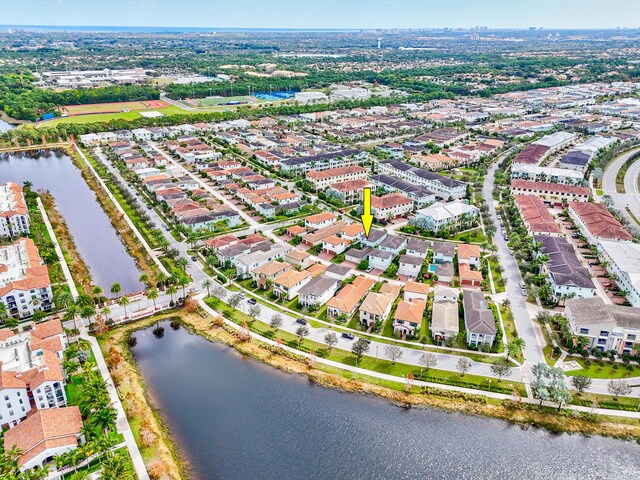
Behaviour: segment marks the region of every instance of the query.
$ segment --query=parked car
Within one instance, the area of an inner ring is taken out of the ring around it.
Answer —
[[[296,321],[296,323],[303,325],[307,325],[308,323],[306,319],[302,318],[297,318]]]
[[[254,298],[250,298],[249,300],[248,298],[248,303],[252,305],[256,305],[257,304],[257,300]]]
[[[514,255],[514,251],[513,250],[509,248],[508,251],[509,255],[513,256]]]
[[[150,205],[148,205],[147,208],[148,210],[152,210],[154,208]]]
[[[368,267],[367,267],[365,271],[367,273],[371,273],[369,272],[373,271],[374,268],[370,266]]]
[[[528,296],[528,292],[527,292],[526,288],[521,288],[521,292],[524,297],[527,297]]]
[[[523,282],[525,281],[521,281],[520,280],[519,285],[521,289],[525,289],[526,287],[525,283]]]
[[[195,256],[191,256],[191,260],[195,262],[197,261],[197,257]]]
[[[241,297],[239,298],[245,298],[245,296],[246,296],[244,292],[240,292],[237,294]]]
[[[344,332],[346,333],[342,333],[341,337],[349,340],[353,340],[354,339],[354,335],[350,333]]]

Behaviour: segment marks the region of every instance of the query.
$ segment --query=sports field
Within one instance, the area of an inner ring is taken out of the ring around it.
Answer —
[[[62,106],[62,110],[70,116],[79,115],[83,115],[101,113],[119,113],[127,110],[131,111],[146,110],[158,110],[163,109],[169,106],[169,104],[160,100],[151,100],[147,101],[120,102],[91,104]]]

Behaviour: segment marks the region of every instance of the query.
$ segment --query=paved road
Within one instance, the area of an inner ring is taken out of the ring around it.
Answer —
[[[637,184],[638,175],[640,174],[640,161],[636,161],[628,170],[624,178],[625,193],[618,193],[616,190],[616,178],[619,171],[627,160],[635,153],[640,151],[640,148],[636,148],[622,155],[611,162],[604,173],[602,182],[604,193],[612,198],[614,204],[631,223],[633,225],[637,225],[634,219],[626,212],[626,207],[629,207],[635,216],[640,220],[640,194]]]
[[[525,340],[526,344],[523,352],[526,362],[530,364],[545,362],[541,341],[543,337],[538,325],[533,322],[530,317],[530,311],[537,309],[526,304],[525,297],[521,294],[520,284],[523,280],[514,256],[509,254],[507,244],[500,232],[500,222],[495,207],[498,202],[493,200],[492,194],[495,181],[495,173],[502,158],[493,164],[485,178],[483,189],[483,196],[488,202],[491,217],[496,225],[496,232],[492,240],[497,247],[500,264],[504,267],[503,277],[506,281],[507,298],[510,300],[518,335]]]

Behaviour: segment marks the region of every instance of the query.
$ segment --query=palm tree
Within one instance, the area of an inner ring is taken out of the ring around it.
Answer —
[[[191,282],[187,278],[183,276],[178,281],[178,286],[182,287],[183,294],[183,298],[186,298],[185,287]]]
[[[108,320],[111,313],[111,311],[108,307],[107,305],[100,310],[100,313],[104,318]]]
[[[156,288],[153,288],[149,290],[147,294],[147,298],[153,301],[154,308],[154,312],[156,309],[156,300],[158,297],[159,296],[158,291]]]
[[[103,464],[102,480],[128,480],[133,478],[132,468],[130,462],[122,454],[117,454],[107,458]]]
[[[142,272],[144,273],[141,273],[138,279],[139,281],[145,285],[145,288],[148,288],[149,286],[150,277],[149,276],[146,272]]]
[[[165,274],[163,272],[159,272],[156,277],[157,277],[157,285],[160,286],[164,287],[169,277]]]
[[[73,320],[74,324],[74,328],[79,331],[76,321],[76,317],[79,312],[79,308],[77,304],[76,303],[72,301],[67,305],[66,310],[63,316],[63,321]]]
[[[54,299],[54,303],[59,307],[63,308],[67,308],[74,300],[73,296],[69,290],[64,289],[57,294]]]
[[[79,316],[84,319],[89,320],[89,323],[91,323],[91,317],[93,317],[96,313],[95,308],[92,306],[83,306],[85,307],[81,307],[79,312]]]
[[[115,282],[111,285],[110,290],[110,292],[115,295],[116,295],[116,298],[119,298],[119,294],[122,292],[122,288],[120,284],[121,283]]]
[[[202,286],[204,288],[206,288],[207,292],[207,296],[210,296],[210,289],[213,285],[213,283],[211,279],[207,279],[203,281]]]
[[[94,301],[91,297],[91,296],[86,293],[81,291],[78,295],[75,301],[76,304],[81,308],[94,305]]]
[[[124,307],[125,318],[127,315],[127,310],[126,306],[131,303],[130,302],[129,298],[126,296],[124,296],[120,298],[118,302],[119,305]]]
[[[96,285],[92,287],[92,292],[95,298],[95,300],[94,298],[95,303],[99,303],[101,299],[103,292],[103,288],[97,285]]]
[[[169,295],[170,293],[171,301],[174,302],[174,296],[177,292],[177,289],[175,285],[169,285],[166,290],[166,291]]]

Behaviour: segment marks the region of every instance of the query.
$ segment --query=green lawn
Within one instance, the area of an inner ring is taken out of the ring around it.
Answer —
[[[81,390],[83,382],[82,374],[71,376],[71,381],[65,386],[67,401],[68,406],[75,406],[79,405],[80,398],[81,394]]]
[[[498,285],[498,280],[502,278],[502,273],[498,271],[499,264],[497,259],[489,261],[489,267],[490,267],[493,280],[495,287],[496,293],[501,293],[506,291],[505,285]]]
[[[484,233],[480,227],[456,234],[452,239],[466,243],[482,243],[485,239]]]
[[[621,363],[616,363],[617,369],[614,369],[612,364],[607,360],[603,361],[604,365],[602,368],[597,361],[592,359],[588,361],[592,364],[585,367],[585,360],[581,357],[573,357],[567,357],[565,362],[573,360],[580,364],[583,368],[582,369],[565,372],[567,376],[584,375],[592,378],[605,379],[612,378],[619,379],[640,376],[640,369],[636,362],[632,362],[632,371],[627,370],[627,366]]]

